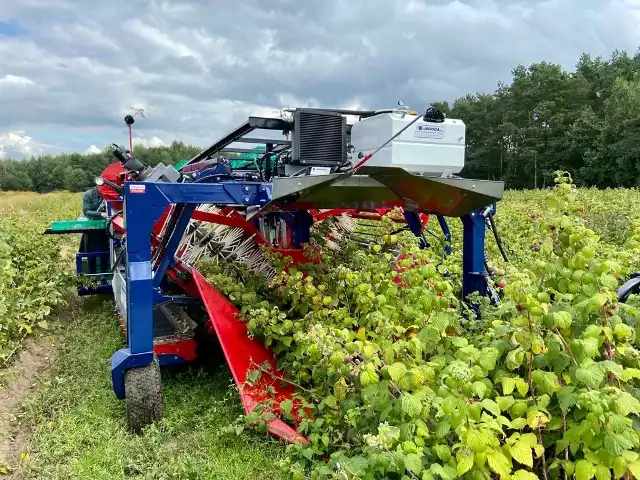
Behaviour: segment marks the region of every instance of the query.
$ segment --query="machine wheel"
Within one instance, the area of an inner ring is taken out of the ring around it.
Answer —
[[[138,434],[144,427],[162,419],[163,415],[163,408],[162,385],[160,367],[157,357],[154,355],[152,362],[148,365],[141,367],[130,369],[125,372],[125,391],[126,395],[125,402],[126,413],[129,429]]]

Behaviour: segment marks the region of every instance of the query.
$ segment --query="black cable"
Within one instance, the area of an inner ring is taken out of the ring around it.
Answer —
[[[510,262],[503,245],[492,215],[491,213],[487,213],[493,234],[499,249],[505,261],[506,262]]]

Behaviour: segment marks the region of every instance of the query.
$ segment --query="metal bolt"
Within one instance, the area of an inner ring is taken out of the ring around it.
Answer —
[[[244,186],[243,189],[245,192],[249,192],[250,191],[250,187],[248,186]]]
[[[243,200],[245,203],[249,203],[250,199],[249,197],[244,197]]]
[[[300,182],[298,182],[298,186],[302,186],[302,183]]]

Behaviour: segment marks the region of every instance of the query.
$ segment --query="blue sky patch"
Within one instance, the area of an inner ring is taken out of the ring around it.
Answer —
[[[25,34],[26,30],[22,26],[16,22],[12,20],[4,21],[6,20],[0,20],[0,36],[11,37],[17,37]]]

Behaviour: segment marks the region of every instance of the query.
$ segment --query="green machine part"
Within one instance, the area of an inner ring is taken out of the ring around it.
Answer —
[[[72,220],[52,221],[50,227],[43,233],[48,234],[58,234],[81,233],[97,230],[105,230],[107,221],[104,219],[84,219],[80,219]]]
[[[183,159],[176,163],[175,167],[177,171],[181,170],[182,167],[187,164],[189,160],[185,159]]]
[[[260,145],[252,149],[257,153],[242,153],[237,156],[230,159],[230,165],[232,169],[256,169],[257,167],[254,162],[260,158],[266,152],[266,147]],[[273,161],[270,158],[269,161]]]
[[[247,152],[235,155],[229,158],[230,165],[232,169],[252,170],[257,168],[255,161],[259,159],[266,151],[266,147],[261,145],[254,147],[255,153]],[[175,167],[179,172],[190,160],[183,159],[175,164]],[[274,158],[270,158],[265,161],[273,162]]]

